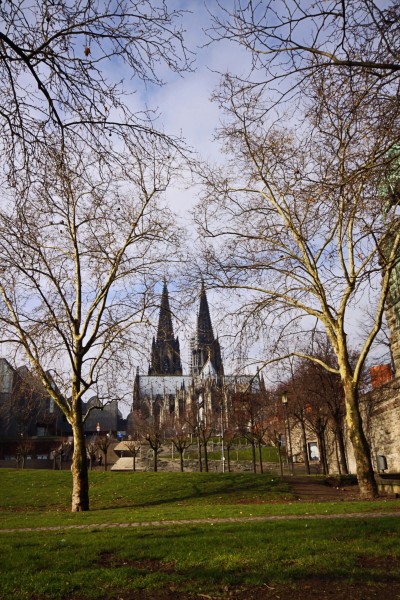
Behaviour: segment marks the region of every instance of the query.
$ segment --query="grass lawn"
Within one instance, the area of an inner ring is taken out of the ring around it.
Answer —
[[[364,594],[353,598],[369,598],[368,590],[379,593],[389,585],[400,593],[400,518],[387,516],[371,519],[296,520],[275,522],[217,523],[131,528],[62,529],[58,531],[0,532],[0,598],[6,600],[35,599],[144,598],[215,597],[266,598],[271,588],[280,592],[274,598],[298,598],[304,582],[327,582],[353,587]],[[243,474],[155,473],[91,473],[91,512],[78,514],[69,513],[71,473],[55,471],[1,470],[0,475],[0,528],[55,525],[116,523],[160,520],[316,513],[341,513],[365,511],[400,511],[399,501],[320,503],[302,503],[292,498],[285,484],[266,475]],[[146,596],[140,595],[140,590],[146,590]],[[283,595],[290,587],[290,595]]]

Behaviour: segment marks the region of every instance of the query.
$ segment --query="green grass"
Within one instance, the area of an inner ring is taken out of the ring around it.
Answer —
[[[219,517],[242,517],[264,515],[295,515],[400,510],[398,501],[319,503],[305,503],[294,500],[284,483],[271,476],[258,474],[152,473],[114,473],[94,472],[90,474],[92,510],[88,513],[69,514],[71,474],[66,471],[0,470],[0,528],[61,525],[60,531],[0,532],[0,563],[2,567],[0,582],[0,599],[15,600],[25,598],[46,599],[121,598],[131,590],[173,590],[184,593],[226,596],[225,588],[234,590],[237,586],[290,585],[316,577],[327,580],[376,585],[393,582],[400,585],[400,521],[396,518],[314,520],[189,524],[104,529],[95,525],[105,523],[121,523]],[[92,524],[89,530],[62,529],[71,524]]]
[[[369,511],[387,511],[399,506],[395,501],[326,503],[322,504],[299,502],[289,493],[287,484],[270,475],[226,473],[124,473],[90,472],[90,489],[91,509],[90,513],[70,514],[71,475],[69,471],[1,470],[0,475],[0,528],[55,525],[70,523],[87,523],[124,522],[219,517],[247,517],[251,516],[317,513],[339,513]]]
[[[53,526],[65,524],[85,524],[111,522],[125,522],[181,519],[278,515],[388,511],[395,509],[400,505],[396,501],[323,503],[323,505],[298,501],[288,492],[288,484],[271,475],[227,473],[134,473],[90,472],[90,491],[91,511],[87,513],[70,514],[71,474],[67,471],[11,470],[0,470],[0,528],[43,526]]]
[[[56,599],[77,597],[92,598],[100,597],[121,598],[126,591],[134,589],[172,589],[179,592],[208,594],[245,585],[253,586],[291,584],[314,578],[358,584],[372,584],[399,582],[400,548],[399,544],[400,524],[399,519],[387,518],[368,521],[350,520],[282,522],[168,527],[139,529],[117,529],[85,531],[68,531],[0,535],[0,558],[2,566],[2,577],[0,581],[0,597],[9,600],[35,597]]]

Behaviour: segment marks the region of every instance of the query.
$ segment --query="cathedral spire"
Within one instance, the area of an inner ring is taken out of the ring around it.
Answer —
[[[164,279],[163,290],[161,300],[159,317],[157,335],[157,342],[165,341],[169,341],[174,339],[174,335],[172,321],[172,317],[169,302],[169,298],[167,286],[165,278]]]
[[[202,280],[200,295],[199,312],[198,311],[196,333],[191,343],[191,372],[192,376],[200,375],[207,362],[211,363],[212,366],[218,376],[223,376],[223,366],[220,347],[218,339],[214,339],[214,335],[204,281]]]
[[[200,344],[209,345],[213,343],[214,337],[209,308],[208,302],[204,285],[204,281],[202,280],[200,295],[200,301],[198,317],[197,322],[197,343]]]
[[[182,368],[180,356],[180,347],[178,337],[174,338],[172,319],[172,314],[170,309],[168,291],[165,277],[161,299],[157,333],[156,339],[153,338],[151,358],[151,362],[148,373],[150,375],[182,375]]]

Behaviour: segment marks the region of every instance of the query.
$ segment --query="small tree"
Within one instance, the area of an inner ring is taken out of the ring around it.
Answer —
[[[197,440],[198,467],[199,472],[203,471],[202,451],[202,447],[200,431],[199,425],[200,417],[200,408],[198,402],[198,397],[196,400],[192,400],[185,413],[184,418],[184,424],[188,426],[188,433],[191,437],[195,436]]]
[[[59,470],[62,470],[62,465],[63,459],[66,454],[67,449],[69,448],[70,444],[67,440],[61,440],[61,443],[57,443],[54,447],[51,453],[53,460],[53,468],[55,471],[57,463],[57,458],[59,467],[58,465]]]
[[[94,435],[86,444],[87,455],[89,462],[90,470],[94,469],[93,468],[93,464],[94,466],[96,461],[97,443],[97,439]]]
[[[182,473],[184,470],[184,452],[193,444],[191,437],[189,433],[190,429],[189,426],[184,417],[178,418],[173,416],[172,422],[169,428],[171,433],[170,438],[173,445],[179,454],[180,460],[180,469]]]
[[[132,469],[134,473],[136,470],[136,460],[141,450],[141,442],[138,440],[129,439],[124,441],[125,446],[132,456],[133,461],[132,465]]]
[[[16,449],[17,469],[21,463],[21,468],[24,469],[26,464],[27,457],[31,454],[34,449],[34,444],[32,440],[28,438],[22,435]]]
[[[107,471],[108,462],[107,461],[108,454],[108,450],[110,446],[113,441],[111,434],[107,433],[102,433],[97,436],[96,440],[96,444],[97,448],[101,451],[104,457],[104,471]]]
[[[224,429],[223,435],[224,447],[226,451],[227,457],[227,468],[228,472],[231,472],[231,451],[234,446],[237,439],[237,431],[231,428]]]
[[[198,434],[199,444],[204,450],[204,461],[205,471],[209,473],[208,448],[208,444],[212,435],[213,435],[215,431],[215,427],[214,422],[210,419],[205,420],[201,420],[198,425]]]
[[[146,433],[145,438],[153,452],[153,468],[154,472],[158,472],[158,455],[160,452],[162,447],[162,443],[161,432],[158,428],[154,427],[150,427]]]
[[[232,401],[233,405],[232,416],[237,432],[249,442],[251,447],[253,472],[257,472],[256,450],[257,446],[259,450],[260,466],[261,473],[262,471],[261,445],[266,431],[266,424],[264,420],[265,403],[261,394],[248,391],[239,391],[233,394]]]

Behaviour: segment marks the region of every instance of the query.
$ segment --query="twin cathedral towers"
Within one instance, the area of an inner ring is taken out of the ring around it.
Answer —
[[[180,354],[180,347],[178,337],[174,338],[172,319],[166,282],[164,280],[160,309],[157,333],[157,337],[153,339],[151,353],[151,362],[148,372],[149,376],[183,376]],[[202,282],[196,330],[190,344],[190,364],[189,375],[193,377],[200,376],[207,364],[212,368],[216,376],[223,376],[223,366],[219,341],[214,336],[205,288]]]
[[[135,412],[139,410],[145,418],[152,417],[161,425],[168,422],[172,416],[182,420],[189,409],[201,406],[209,415],[215,410],[224,380],[224,371],[219,341],[214,335],[206,293],[203,282],[201,287],[195,332],[190,341],[189,364],[189,374],[183,374],[179,340],[174,334],[168,291],[165,280],[164,282],[161,299],[157,333],[152,342],[150,364],[147,375],[141,374],[137,371],[134,384],[132,412],[131,416],[133,422]]]

